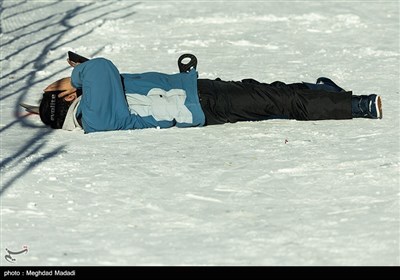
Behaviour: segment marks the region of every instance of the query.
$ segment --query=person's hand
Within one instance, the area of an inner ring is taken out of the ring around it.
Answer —
[[[76,93],[76,88],[73,87],[71,83],[71,79],[70,77],[66,77],[56,81],[51,84],[44,89],[44,92],[55,91],[63,91],[57,96],[60,98]]]
[[[74,67],[80,64],[79,62],[74,62],[69,59],[67,59],[68,64],[73,67]]]

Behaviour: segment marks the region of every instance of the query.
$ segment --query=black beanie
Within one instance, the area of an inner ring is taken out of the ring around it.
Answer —
[[[52,91],[48,92],[45,92],[41,101],[39,109],[39,114],[41,119],[43,123],[50,126],[55,129],[61,129],[68,111],[69,107],[72,102],[65,101],[64,98],[58,98],[58,95],[63,91]]]

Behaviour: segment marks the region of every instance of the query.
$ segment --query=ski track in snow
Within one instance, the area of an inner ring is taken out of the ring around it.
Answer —
[[[26,244],[30,253],[18,256],[15,265],[399,265],[399,149],[399,60],[399,3],[395,1],[366,1],[362,6],[349,2],[313,1],[297,2],[191,2],[189,6],[179,2],[131,1],[6,1],[1,1],[1,185],[1,253],[7,249],[17,251]],[[181,53],[192,52],[199,58],[199,77],[232,80],[251,78],[267,82],[278,80],[286,82],[313,81],[320,76],[328,76],[356,94],[378,93],[383,96],[384,118],[378,121],[363,119],[340,121],[303,122],[279,120],[230,124],[200,128],[106,132],[86,135],[44,128],[37,117],[28,114],[18,107],[19,102],[37,103],[44,87],[56,79],[70,75],[71,70],[65,62],[68,49],[89,57],[103,56],[111,59],[122,72],[156,71],[174,73],[178,71],[176,62]],[[2,256],[0,264],[8,264]]]

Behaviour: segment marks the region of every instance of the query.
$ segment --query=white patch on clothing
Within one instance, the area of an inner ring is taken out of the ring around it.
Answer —
[[[76,115],[77,109],[80,103],[81,97],[81,96],[76,99],[73,102],[69,108],[65,119],[62,128],[64,130],[69,130],[67,131],[78,130],[82,130],[82,128],[77,120]]]
[[[172,89],[168,91],[158,88],[154,88],[149,91],[147,95],[143,95],[132,93],[127,93],[126,96],[131,114],[135,114],[143,117],[148,116],[153,116],[158,121],[171,121],[175,119],[178,123],[189,123],[193,122],[193,115],[185,105],[186,93],[183,89]]]

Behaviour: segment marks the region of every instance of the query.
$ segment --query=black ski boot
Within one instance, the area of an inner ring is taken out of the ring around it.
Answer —
[[[325,77],[319,77],[316,82],[316,84],[322,84],[327,85],[335,89],[336,92],[343,92],[347,91],[340,87],[330,79]]]
[[[319,77],[321,78],[318,78],[315,84],[311,83],[303,82],[304,85],[306,85],[308,89],[315,90],[319,90],[336,93],[337,92],[345,92],[345,90],[334,83],[331,79],[323,77]]]
[[[372,95],[365,95],[355,96],[357,95],[352,96],[352,114],[353,118],[364,118],[381,119],[382,117],[382,102],[381,97],[375,94],[370,94]]]

